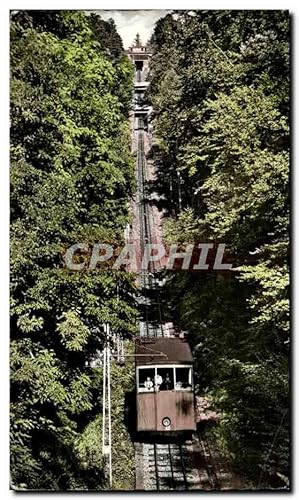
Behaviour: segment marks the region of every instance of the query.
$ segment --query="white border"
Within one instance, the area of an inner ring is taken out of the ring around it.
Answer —
[[[125,2],[121,0],[90,0],[87,2],[80,0],[46,0],[42,3],[36,0],[11,0],[6,3],[6,7],[13,10],[22,9],[44,9],[42,10],[67,9],[98,10],[110,10],[114,9],[121,10],[154,10],[171,9],[224,10],[261,10],[266,9],[291,10],[295,12],[297,8],[296,3],[292,1],[288,2],[284,2],[280,0],[248,0],[240,2],[236,0],[209,0],[189,0],[185,2],[180,2],[176,0],[163,0],[159,1],[155,0],[144,0],[141,2],[137,0],[128,0]]]
[[[8,158],[8,147],[9,143],[8,130],[8,105],[9,99],[8,76],[9,47],[8,43],[9,17],[9,10],[26,9],[81,9],[88,10],[117,9],[121,10],[156,9],[225,9],[229,10],[256,9],[288,9],[293,15],[293,59],[294,73],[293,77],[298,85],[298,39],[296,35],[298,8],[298,3],[291,1],[286,2],[275,0],[254,0],[239,2],[235,0],[190,0],[186,2],[180,2],[176,0],[154,0],[148,1],[124,0],[89,0],[88,2],[80,0],[54,0],[41,2],[36,0],[15,0],[2,3],[0,7],[1,65],[1,93],[1,138],[2,142],[1,157],[2,168],[0,185],[1,215],[0,219],[1,225],[1,304],[1,344],[0,348],[1,358],[0,366],[1,370],[2,408],[1,417],[0,486],[1,498],[9,498],[15,493],[8,490],[9,467],[8,462],[8,393],[8,331],[9,327],[8,314],[8,219],[9,215],[8,200],[8,185],[9,181]],[[296,296],[296,285],[299,281],[299,275],[296,264],[296,235],[299,231],[298,212],[298,202],[294,205],[293,226],[294,242],[293,251],[293,266],[294,300]],[[297,156],[295,146],[295,133],[293,130],[293,174],[292,178],[293,188],[293,197],[295,203],[295,195],[298,191],[298,177],[295,172]],[[298,450],[298,435],[295,431],[297,401],[293,401],[293,449]],[[293,350],[295,343],[295,334],[298,323],[298,313],[294,306],[293,311]],[[293,384],[297,386],[298,370],[296,370],[296,364],[298,353],[293,356]],[[293,497],[296,487],[296,462],[294,453],[293,464]],[[26,499],[39,497],[43,493],[26,493]],[[298,107],[296,106],[294,112],[293,123],[297,122],[298,114]],[[201,498],[208,498],[215,493],[200,493]],[[295,84],[293,81],[293,100],[294,106],[296,99]],[[230,498],[231,494],[222,492],[220,498]],[[89,493],[89,498],[98,498],[99,493]],[[275,498],[285,497],[286,493],[275,493]],[[258,499],[263,497],[263,493],[255,493],[254,497]],[[63,498],[65,493],[57,493],[54,498]],[[134,497],[143,497],[144,493],[134,493]],[[250,494],[234,493],[234,497],[239,495],[246,496]],[[117,492],[109,495],[116,496]],[[296,393],[293,387],[294,398]],[[73,493],[78,497],[79,493]],[[180,496],[186,493],[176,494]]]

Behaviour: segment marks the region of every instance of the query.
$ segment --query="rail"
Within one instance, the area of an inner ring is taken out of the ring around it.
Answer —
[[[144,255],[145,245],[148,243],[153,243],[153,239],[154,223],[152,211],[146,198],[146,191],[145,187],[147,182],[145,154],[144,147],[144,122],[142,117],[138,117],[137,126],[137,174],[138,196],[137,202],[138,204],[138,213],[140,233],[140,241],[141,255]],[[161,300],[160,296],[158,280],[155,274],[155,267],[153,262],[149,262],[150,270],[141,270],[141,284],[144,301],[146,337],[156,337],[164,335],[163,328],[163,318]],[[157,307],[158,318],[154,322],[150,321],[150,310],[153,306]],[[150,295],[150,291],[154,291],[156,299],[154,303]]]
[[[192,440],[181,442],[174,438],[167,442],[159,440],[156,443],[153,436],[153,442],[135,443],[136,463],[136,475],[138,478],[138,489],[150,491],[162,491],[179,490],[183,491],[194,490],[216,491],[230,489],[229,487],[233,480],[233,476],[225,461],[215,449],[211,450],[209,439],[204,432],[194,434]]]

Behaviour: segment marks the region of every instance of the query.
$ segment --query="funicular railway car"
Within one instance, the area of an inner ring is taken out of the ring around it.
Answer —
[[[159,337],[147,339],[137,339],[135,344],[136,364],[136,397],[137,419],[137,432],[172,433],[190,432],[196,430],[193,378],[193,359],[190,347],[186,340],[178,337]]]

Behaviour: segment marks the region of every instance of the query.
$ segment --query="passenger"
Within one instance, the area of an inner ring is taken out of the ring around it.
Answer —
[[[158,391],[162,383],[162,376],[158,374],[154,376],[156,377],[154,379],[155,383],[155,389]]]
[[[169,373],[166,373],[166,376],[164,382],[166,391],[167,390],[171,390],[171,387],[172,383],[170,378]]]
[[[147,377],[146,381],[144,383],[145,388],[148,390],[152,390],[153,388],[153,382],[150,377]]]

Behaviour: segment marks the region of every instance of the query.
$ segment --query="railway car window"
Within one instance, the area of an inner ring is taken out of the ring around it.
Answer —
[[[153,392],[154,390],[154,385],[155,369],[153,368],[140,368],[138,371],[139,378],[138,381],[138,388],[139,392]]]
[[[157,368],[157,375],[161,377],[162,381],[160,385],[159,386],[159,390],[173,390],[174,388],[174,375],[173,368]]]
[[[179,390],[182,389],[190,389],[190,391],[192,387],[191,384],[191,369],[189,368],[176,368],[175,376],[175,389]]]

